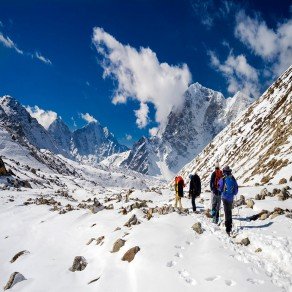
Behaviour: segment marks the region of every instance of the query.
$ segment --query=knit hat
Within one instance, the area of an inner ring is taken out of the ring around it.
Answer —
[[[229,166],[225,166],[223,169],[223,172],[226,173],[231,173],[232,171],[232,170]]]

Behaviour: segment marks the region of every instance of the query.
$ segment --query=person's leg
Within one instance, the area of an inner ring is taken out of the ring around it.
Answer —
[[[178,201],[180,210],[182,210],[182,206],[181,197],[178,196]]]
[[[225,223],[226,231],[229,235],[230,234],[232,227],[232,202],[229,202],[224,199],[223,200],[224,209],[225,217]]]
[[[193,194],[192,197],[192,204],[193,210],[195,213],[196,209],[195,197]]]
[[[175,203],[174,208],[177,208],[178,199],[178,195],[176,193],[175,198]]]
[[[216,217],[216,223],[218,223],[219,219],[220,210],[221,204],[221,197],[218,193],[217,198],[217,207],[216,205],[217,209],[216,212],[217,210]]]
[[[212,205],[211,214],[211,215],[213,219],[216,213],[216,196],[212,191],[211,198]]]

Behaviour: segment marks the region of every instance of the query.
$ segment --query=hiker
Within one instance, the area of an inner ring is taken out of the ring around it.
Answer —
[[[223,175],[222,170],[221,172],[220,168],[218,161],[215,165],[215,171],[212,173],[210,183],[210,187],[212,194],[211,203],[212,201],[212,208],[211,213],[212,221],[217,224],[219,220],[219,215],[221,203],[221,195],[218,189],[218,184]]]
[[[198,197],[201,193],[201,181],[199,176],[195,173],[193,176],[192,174],[188,177],[190,178],[189,193],[189,198],[191,198],[192,202],[193,213],[194,212],[196,212],[196,205],[195,201],[196,197]]]
[[[234,196],[236,196],[238,192],[238,185],[235,178],[233,177],[232,172],[232,171],[229,166],[227,166],[223,168],[223,178],[220,179],[219,184],[219,190],[221,193],[221,195],[223,203],[225,216],[225,225],[226,231],[229,236],[232,228],[232,207]]]
[[[175,204],[174,206],[176,209],[178,204],[181,211],[182,210],[182,206],[181,199],[183,196],[183,189],[185,186],[183,178],[180,176],[176,176],[175,179]]]

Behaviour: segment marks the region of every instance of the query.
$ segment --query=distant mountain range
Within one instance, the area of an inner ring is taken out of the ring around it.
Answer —
[[[0,126],[5,128],[17,140],[24,144],[28,143],[39,149],[47,149],[56,154],[61,154],[70,159],[84,163],[95,165],[102,162],[103,167],[123,168],[155,176],[170,178],[202,151],[207,144],[232,121],[241,115],[254,100],[239,92],[232,97],[226,98],[219,92],[204,87],[198,83],[193,83],[184,94],[184,103],[180,109],[173,110],[169,115],[165,128],[160,130],[154,138],[142,137],[129,152],[126,146],[120,144],[109,130],[98,122],[92,122],[82,128],[72,132],[59,116],[47,129],[41,126],[17,100],[9,96],[0,97]]]
[[[67,126],[60,117],[53,122],[47,130],[39,124],[37,120],[30,115],[23,105],[22,105],[15,99],[10,96],[5,96],[0,99],[0,126],[4,128],[12,134],[14,139],[18,140],[23,144],[29,144],[41,149],[47,149],[56,154],[61,154],[66,157],[77,161],[88,162],[95,164],[101,161],[111,155],[129,150],[126,146],[120,145],[111,132],[105,127],[101,126],[99,122],[92,122],[82,128],[75,131],[71,132]]]

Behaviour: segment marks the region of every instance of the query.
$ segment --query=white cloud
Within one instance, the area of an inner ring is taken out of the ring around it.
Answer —
[[[1,32],[0,34],[0,43],[2,43],[5,47],[13,49],[18,53],[21,54],[23,54],[23,51],[19,49],[15,43],[8,37],[5,37]]]
[[[148,123],[149,118],[148,117],[149,112],[149,108],[147,104],[142,102],[140,103],[140,107],[139,109],[134,111],[137,119],[136,118],[136,123],[140,129],[145,127]]]
[[[130,134],[126,134],[125,137],[127,141],[128,141],[132,140],[132,136]]]
[[[223,74],[227,80],[228,86],[228,92],[233,94],[239,91],[244,93],[249,96],[258,97],[259,93],[258,77],[258,73],[256,69],[250,65],[248,63],[245,56],[243,55],[234,56],[231,51],[226,61],[222,64],[217,56],[214,52],[210,51],[209,53],[211,61],[211,64],[215,69]]]
[[[39,123],[46,129],[48,129],[51,124],[57,119],[57,113],[52,111],[48,110],[47,111],[42,109],[37,106],[32,107],[28,106],[27,105],[26,109],[32,117],[36,118]]]
[[[37,51],[35,54],[35,57],[44,63],[50,65],[52,65],[51,59],[50,61],[48,58],[46,58],[39,53]]]
[[[89,123],[97,123],[97,121],[93,116],[88,113],[82,114],[81,112],[81,118]]]
[[[29,56],[34,59],[35,58],[46,64],[50,65],[53,63],[47,58],[46,58],[38,52],[36,52],[33,54],[29,52],[25,52],[17,47],[17,45],[7,36],[6,38],[0,31],[0,43],[6,47],[12,49],[13,49],[19,54]],[[0,26],[1,28],[1,23]]]
[[[149,133],[151,137],[153,137],[157,135],[159,129],[156,127],[152,127],[154,128],[149,129]]]
[[[265,21],[257,18],[252,18],[246,15],[244,11],[240,11],[236,17],[236,21],[235,36],[243,43],[253,51],[253,53],[261,57],[265,61],[271,64],[271,70],[275,75],[279,75],[291,65],[292,61],[292,21],[291,19],[279,24],[276,30],[274,30],[268,27]]]
[[[128,45],[124,45],[117,41],[114,37],[107,33],[101,28],[94,28],[92,40],[98,52],[103,58],[101,64],[104,70],[103,74],[104,78],[110,76],[118,81],[118,86],[114,94],[113,101],[114,104],[121,103],[126,103],[129,98],[140,101],[140,109],[134,112],[137,118],[137,123],[139,127],[145,127],[148,122],[148,115],[149,109],[146,103],[152,103],[156,110],[155,120],[162,126],[164,126],[168,115],[173,107],[180,107],[184,99],[183,94],[188,87],[191,80],[191,74],[186,64],[175,66],[170,65],[166,63],[160,63],[155,53],[149,48],[141,48],[138,50]]]

